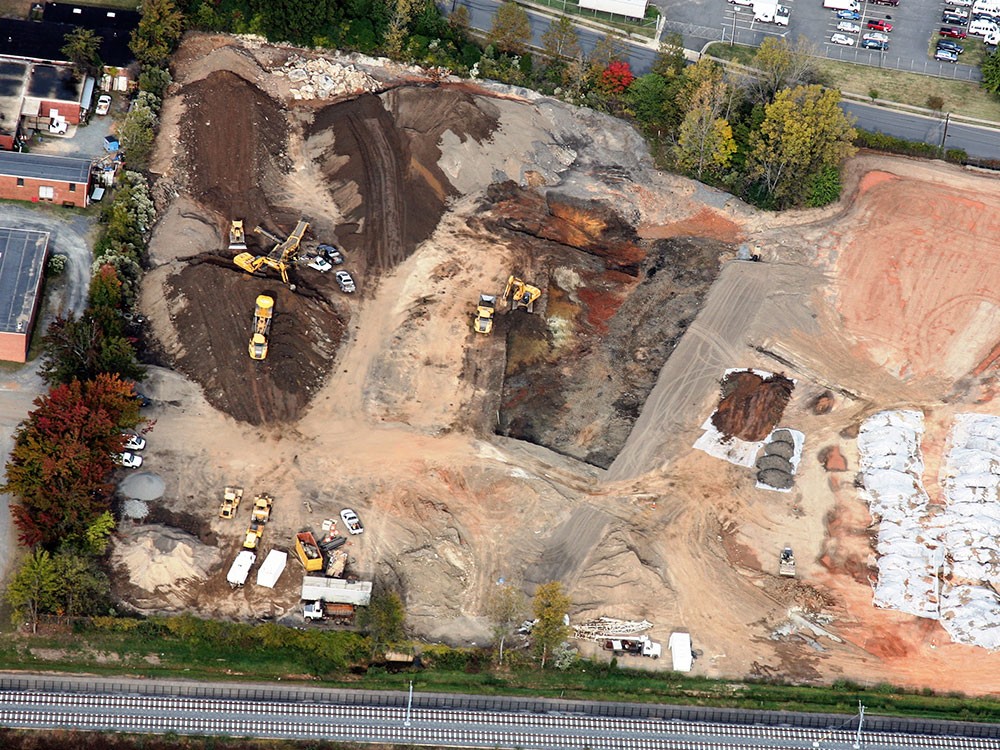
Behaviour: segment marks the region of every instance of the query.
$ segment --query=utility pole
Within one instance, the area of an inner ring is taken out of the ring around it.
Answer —
[[[861,746],[861,735],[864,716],[865,708],[859,699],[859,722],[855,742],[853,746],[854,750],[860,750]]]
[[[413,684],[412,679],[409,683],[409,692],[406,715],[404,723],[404,727],[411,727],[411,712],[413,692]]]
[[[739,6],[735,4],[733,6],[733,23],[731,43],[731,47],[735,47],[735,40],[736,28],[737,14],[739,10]]]
[[[948,128],[950,123],[950,112],[946,113],[946,117],[943,130],[940,145],[939,147],[942,151],[945,147],[945,142],[947,135]]]

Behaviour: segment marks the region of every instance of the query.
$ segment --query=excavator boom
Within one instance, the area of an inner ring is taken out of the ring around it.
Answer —
[[[540,289],[527,283],[523,280],[511,274],[508,280],[503,295],[503,301],[509,301],[511,310],[521,307],[525,307],[528,312],[532,312],[534,302],[540,298],[541,294]]]
[[[300,219],[292,233],[284,241],[260,226],[256,226],[253,231],[271,240],[277,244],[265,255],[254,255],[248,252],[240,253],[233,258],[234,264],[251,274],[258,274],[265,265],[278,271],[284,283],[294,289],[288,279],[288,265],[294,261],[298,249],[305,233],[309,226],[309,222]]]

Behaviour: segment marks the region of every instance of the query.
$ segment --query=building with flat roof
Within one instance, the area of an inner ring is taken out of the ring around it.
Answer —
[[[67,206],[85,207],[88,203],[88,191],[92,162],[86,159],[6,151],[0,151],[0,198],[36,202],[51,202]]]
[[[48,250],[49,234],[45,232],[0,227],[0,360],[25,363],[32,331],[39,305]]]
[[[17,140],[21,106],[26,88],[30,65],[27,61],[10,59],[0,59],[0,149],[9,150],[13,149]]]

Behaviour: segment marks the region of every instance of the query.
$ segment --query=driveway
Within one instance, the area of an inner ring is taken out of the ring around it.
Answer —
[[[49,205],[39,205],[4,203],[0,205],[0,226],[49,232],[49,253],[65,255],[68,261],[66,271],[60,278],[47,280],[45,294],[35,331],[43,330],[57,314],[71,312],[79,315],[85,307],[90,278],[92,236],[96,227],[96,213],[86,214]],[[33,407],[32,401],[47,389],[38,374],[38,361],[22,365],[7,363],[0,365],[0,456],[5,464],[13,446],[14,432]],[[0,580],[4,579],[9,571],[16,552],[14,531],[9,512],[9,496],[0,495]]]

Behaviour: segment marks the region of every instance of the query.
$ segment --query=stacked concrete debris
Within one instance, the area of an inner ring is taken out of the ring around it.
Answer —
[[[943,461],[940,482],[947,502],[940,514],[932,520],[945,552],[941,593],[940,620],[954,641],[995,649],[1000,648],[1000,569],[1000,417],[982,414],[957,415],[951,434],[951,447]]]
[[[794,469],[791,460],[795,452],[794,440],[790,430],[780,429],[774,431],[769,441],[765,444],[763,453],[757,461],[756,466],[758,470],[757,477],[759,482],[775,489],[790,489],[794,482]]]
[[[867,501],[872,516],[880,520],[876,549],[880,556],[878,560],[878,580],[874,594],[874,605],[925,617],[938,618],[938,571],[942,555],[936,541],[925,529],[921,521],[928,513],[928,497],[922,485],[923,463],[919,442],[923,433],[923,413],[916,411],[884,411],[870,417],[862,423],[858,437],[863,498]]]
[[[275,75],[287,77],[292,86],[290,93],[295,100],[314,99],[328,99],[364,91],[373,92],[379,88],[378,82],[365,72],[357,69],[352,65],[345,66],[322,58],[307,59],[294,55],[280,68],[273,71]]]

